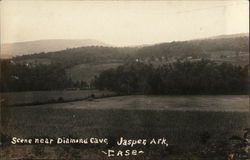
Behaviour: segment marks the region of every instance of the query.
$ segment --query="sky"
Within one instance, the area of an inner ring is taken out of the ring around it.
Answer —
[[[4,0],[0,2],[1,12],[1,43],[7,43],[46,39],[95,39],[113,45],[121,46],[134,45],[150,44],[162,42],[178,41],[194,39],[226,34],[245,33],[249,33],[249,2],[246,0],[216,0],[199,1],[197,0],[185,1],[126,1],[79,1],[55,0],[51,1],[43,0],[21,0],[17,1],[11,0]]]

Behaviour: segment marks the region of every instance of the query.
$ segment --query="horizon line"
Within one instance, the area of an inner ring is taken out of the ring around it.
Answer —
[[[0,40],[0,45],[6,45],[18,43],[22,43],[33,42],[41,41],[58,40],[70,40],[68,41],[80,40],[84,41],[85,40],[89,40],[98,42],[102,43],[106,46],[115,47],[134,47],[148,45],[152,45],[164,43],[179,42],[187,41],[198,40],[214,38],[222,36],[230,36],[244,34],[248,34],[249,37],[249,32],[237,32],[239,33],[223,34],[213,35],[205,37],[198,38],[194,38],[181,40],[161,41],[162,42],[148,43],[137,44],[125,45],[120,45],[107,43],[104,41],[93,38],[61,38],[57,38],[39,39],[32,40],[18,41],[8,42],[2,43]]]

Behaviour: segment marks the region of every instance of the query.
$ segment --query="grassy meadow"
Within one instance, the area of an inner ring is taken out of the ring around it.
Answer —
[[[107,158],[101,151],[107,149],[129,149],[111,143],[109,146],[69,145],[6,145],[2,151],[2,154],[5,159],[91,159],[166,159],[196,159],[223,160],[223,155],[202,155],[207,146],[228,140],[232,136],[243,136],[243,129],[249,127],[249,114],[248,110],[249,104],[249,96],[121,96],[119,97],[113,97],[97,99],[90,101],[86,100],[82,101],[63,103],[28,106],[7,107],[2,110],[3,114],[2,120],[4,125],[4,133],[7,143],[10,137],[14,136],[19,137],[58,137],[73,137],[77,138],[96,137],[102,138],[107,137],[112,143],[121,137],[132,138],[159,138],[164,137],[168,139],[169,147],[158,146],[147,146],[143,147],[145,154],[138,156]],[[9,152],[14,154],[5,154]]]
[[[96,97],[111,96],[117,95],[113,92],[108,91],[90,90],[60,90],[58,91],[37,91],[17,92],[11,92],[1,93],[1,98],[4,99],[5,103],[9,105],[23,105],[28,104],[28,105],[32,104],[47,103],[51,103],[56,102],[61,99],[63,101],[73,101],[86,99],[92,95],[95,95]]]

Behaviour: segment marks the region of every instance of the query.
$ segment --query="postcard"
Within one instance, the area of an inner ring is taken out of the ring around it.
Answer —
[[[250,160],[250,116],[249,93],[250,79],[249,64],[249,1],[245,0],[223,0],[141,1],[121,1],[39,0],[2,0],[0,4],[1,10],[1,52],[0,57],[1,65],[0,88],[1,107],[0,150],[1,160]]]

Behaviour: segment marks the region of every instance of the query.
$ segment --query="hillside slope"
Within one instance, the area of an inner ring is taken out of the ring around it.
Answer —
[[[198,61],[202,59],[209,59],[219,63],[226,62],[231,64],[244,66],[249,64],[249,38],[248,34],[240,34],[238,35],[228,35],[196,40],[165,43],[164,43],[141,47],[123,47],[93,46],[74,48],[53,52],[34,54],[15,57],[16,58],[11,59],[17,63],[36,65],[41,64],[47,65],[50,64],[59,64],[64,67],[68,77],[75,81],[83,81],[88,82],[105,69],[114,68],[121,64],[132,62],[152,63],[155,66],[171,63],[178,61]]]
[[[11,43],[1,44],[1,57],[8,58],[6,57],[11,57],[24,55],[31,54],[35,53],[48,52],[63,50],[69,48],[81,47],[86,46],[106,46],[106,44],[102,42],[96,40],[90,39],[77,40],[71,39],[73,40],[67,39],[51,39],[49,40],[43,40],[31,41],[23,42]]]

